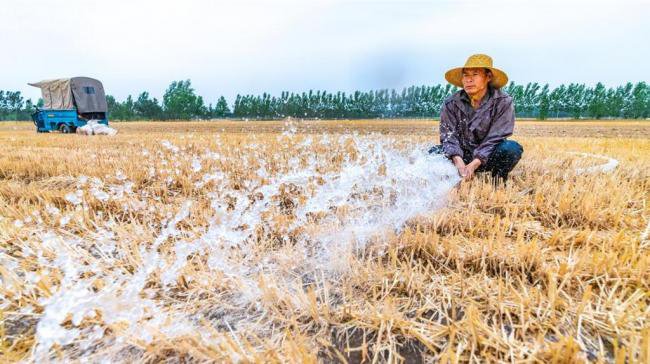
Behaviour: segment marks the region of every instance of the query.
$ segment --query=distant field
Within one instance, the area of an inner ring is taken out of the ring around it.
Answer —
[[[514,138],[524,146],[524,156],[507,187],[495,190],[485,176],[460,185],[454,169],[444,158],[426,155],[425,150],[437,140],[437,122],[428,120],[292,121],[138,122],[110,123],[120,132],[114,137],[35,133],[32,123],[0,122],[0,357],[4,361],[77,360],[122,362],[174,360],[268,362],[423,361],[460,362],[512,361],[573,363],[583,361],[650,362],[650,121],[517,121]]]
[[[516,122],[515,135],[532,136],[616,137],[631,138],[650,138],[650,121],[626,120],[603,121],[599,120],[557,121],[533,121],[525,120]],[[407,134],[421,134],[432,135],[437,133],[438,121],[418,119],[396,119],[394,120],[310,120],[305,121],[295,120],[293,125],[298,133],[331,133],[356,131],[360,133]],[[180,132],[272,133],[280,133],[284,131],[286,121],[242,121],[218,120],[216,121],[170,122],[114,122],[110,124],[125,133]],[[0,130],[7,130],[34,131],[32,123],[23,122],[0,122]]]

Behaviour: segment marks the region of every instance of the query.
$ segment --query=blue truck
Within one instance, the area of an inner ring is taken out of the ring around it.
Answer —
[[[102,83],[98,80],[86,77],[75,77],[71,78],[47,80],[35,83],[29,83],[29,85],[40,88],[44,104],[43,108],[38,108],[31,116],[38,132],[60,131],[62,133],[74,133],[78,127],[86,125],[88,121],[93,120],[100,124],[108,125],[108,114],[106,98]]]

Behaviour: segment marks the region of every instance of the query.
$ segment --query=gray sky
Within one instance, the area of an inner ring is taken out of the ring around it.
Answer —
[[[0,90],[21,90],[28,97],[36,99],[40,91],[25,84],[49,78],[87,76],[101,79],[108,93],[120,99],[146,91],[159,98],[172,80],[191,79],[195,90],[211,104],[222,94],[232,102],[236,94],[324,89],[329,91],[404,87],[409,85],[444,83],[444,71],[462,64],[471,53],[487,53],[494,58],[495,67],[503,69],[517,84],[532,81],[554,85],[573,82],[593,84],[599,80],[612,87],[630,81],[649,81],[650,1],[554,1],[281,1],[133,0],[129,1],[83,0],[2,0],[0,11],[0,37],[3,53],[0,59]]]

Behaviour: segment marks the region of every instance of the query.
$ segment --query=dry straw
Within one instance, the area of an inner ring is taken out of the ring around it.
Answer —
[[[496,190],[483,178],[447,191],[443,203],[408,218],[401,226],[371,225],[380,234],[365,233],[349,221],[374,216],[385,222],[399,208],[420,206],[399,198],[410,172],[407,163],[425,158],[408,152],[432,142],[433,124],[426,125],[429,134],[407,135],[401,120],[398,126],[360,122],[305,122],[288,129],[281,123],[259,123],[260,133],[246,133],[238,123],[190,123],[169,125],[154,123],[118,124],[119,136],[90,138],[71,135],[36,135],[28,125],[14,124],[0,130],[0,354],[5,361],[25,360],[198,361],[292,362],[340,361],[395,362],[424,359],[443,362],[650,362],[650,258],[648,241],[641,238],[649,219],[650,144],[647,126],[631,123],[618,127],[644,130],[646,137],[634,139],[554,136],[557,125],[521,124],[518,139],[527,150],[508,187]],[[322,211],[306,209],[315,196],[356,171],[350,165],[362,171],[339,204],[332,189]],[[603,164],[603,160],[566,151],[608,156],[620,162],[613,172],[574,173],[578,169]],[[612,125],[586,123],[578,134],[599,133]],[[405,167],[396,176],[391,161],[405,155]],[[278,175],[287,177],[273,189],[254,186],[270,186]],[[347,129],[362,131],[358,137],[339,134]],[[382,130],[390,135],[364,135],[368,131]],[[419,131],[422,121],[406,124]],[[351,225],[350,235],[335,235]]]

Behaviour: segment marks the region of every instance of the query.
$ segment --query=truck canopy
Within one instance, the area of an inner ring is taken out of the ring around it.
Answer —
[[[76,107],[79,113],[84,113],[107,112],[107,103],[102,83],[98,80],[86,77],[75,77],[71,78],[46,80],[34,83],[29,83],[29,85],[40,88],[44,102],[44,108],[49,109],[72,109]]]

